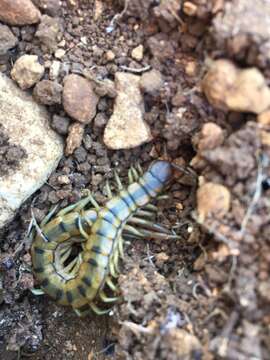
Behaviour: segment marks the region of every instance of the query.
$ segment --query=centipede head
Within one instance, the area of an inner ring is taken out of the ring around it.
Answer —
[[[161,183],[165,184],[169,183],[173,176],[173,170],[171,165],[168,161],[158,160],[151,165],[149,170],[153,176],[157,178]]]

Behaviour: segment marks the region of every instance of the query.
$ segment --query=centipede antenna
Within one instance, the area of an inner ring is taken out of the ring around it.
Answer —
[[[118,297],[108,297],[105,293],[104,291],[101,291],[99,294],[100,299],[104,302],[107,303],[115,302],[120,298]]]
[[[108,180],[107,179],[105,187],[108,198],[111,199],[113,197],[110,185]]]
[[[102,310],[95,305],[94,303],[91,303],[89,304],[94,313],[98,314],[96,315],[102,315],[107,314],[112,310],[110,309]]]
[[[189,167],[187,168],[183,167],[183,166],[172,163],[171,162],[171,166],[177,170],[178,170],[186,174],[186,175],[190,175],[196,178],[197,178],[197,175],[193,169]]]
[[[119,176],[117,172],[118,171],[114,171],[114,175],[117,186],[119,191],[123,190],[123,186]]]

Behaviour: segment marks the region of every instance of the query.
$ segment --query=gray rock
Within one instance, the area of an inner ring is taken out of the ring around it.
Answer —
[[[8,50],[16,46],[18,40],[13,34],[9,28],[8,26],[0,24],[0,56],[4,55],[6,54]]]
[[[63,145],[58,135],[50,128],[48,119],[49,117],[47,111],[41,106],[35,103],[31,96],[21,91],[12,81],[2,74],[0,74],[0,124],[9,138],[9,143],[22,147],[26,153],[26,157],[20,159],[18,167],[6,175],[0,174],[0,228],[7,224],[13,217],[16,211],[27,198],[43,185],[51,173],[56,167],[63,153]]]
[[[39,38],[40,41],[43,46],[45,51],[49,51],[50,53],[54,52],[57,48],[57,44],[60,39],[61,35],[60,30],[59,20],[55,18],[53,18],[47,15],[43,15],[41,18],[41,21],[35,34],[35,36]]]

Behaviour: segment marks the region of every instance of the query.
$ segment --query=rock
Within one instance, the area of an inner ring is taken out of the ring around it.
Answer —
[[[220,11],[213,20],[213,24],[212,33],[216,41],[218,48],[224,51],[224,47],[228,49],[229,55],[236,56],[242,60],[249,62],[252,58],[249,53],[254,53],[254,48],[259,49],[262,45],[261,51],[265,43],[269,45],[270,31],[270,5],[269,1],[261,0],[256,0],[256,2],[247,0],[233,0],[229,2],[225,2],[223,11]]]
[[[168,330],[164,336],[165,340],[164,343],[169,347],[168,352],[174,354],[174,358],[183,360],[196,359],[201,359],[203,351],[202,350],[202,346],[200,342],[196,336],[187,332],[183,329],[173,328]]]
[[[267,85],[266,81],[261,72],[257,68],[239,69],[231,62],[227,60],[217,60],[212,65],[202,82],[202,88],[209,102],[215,107],[222,110],[227,110],[247,112],[253,112],[258,114],[266,110],[270,105],[270,90]]]
[[[140,45],[138,46],[132,50],[131,55],[132,58],[137,61],[141,61],[143,59],[143,55],[144,51],[143,45]]]
[[[44,13],[54,17],[59,15],[60,14],[61,6],[61,1],[59,0],[32,0],[33,3]]]
[[[8,52],[8,50],[14,47],[15,47],[18,42],[18,39],[13,34],[9,28],[8,26],[0,24],[0,58]]]
[[[60,72],[61,66],[61,62],[56,60],[54,60],[51,65],[49,71],[49,76],[50,80],[56,80],[58,77]]]
[[[96,109],[99,99],[93,90],[93,86],[91,82],[78,75],[72,74],[68,75],[64,78],[63,99],[63,104],[64,108],[68,115],[82,123],[87,124],[91,122],[94,117],[96,113]]]
[[[153,95],[159,91],[162,87],[164,82],[162,76],[162,74],[158,71],[154,69],[150,71],[145,73],[141,76],[140,83],[140,87],[143,92],[148,93]]]
[[[115,55],[113,51],[112,50],[108,50],[105,54],[105,57],[108,62],[113,61],[115,59]]]
[[[30,0],[1,0],[0,13],[0,21],[1,21],[10,25],[20,26],[32,24],[39,22],[41,15],[39,11],[33,4]]]
[[[45,70],[44,66],[39,63],[37,55],[23,55],[16,61],[11,71],[11,76],[13,80],[17,82],[21,89],[25,90],[31,87],[41,79],[43,75]]]
[[[0,227],[2,227],[14,217],[16,211],[27,198],[43,185],[51,173],[56,167],[63,153],[63,145],[59,137],[50,128],[48,120],[49,116],[46,110],[42,107],[34,102],[31,96],[21,91],[12,81],[2,74],[0,74],[0,122],[6,134],[8,135],[10,143],[22,147],[26,153],[26,157],[20,159],[19,167],[9,174],[0,177]]]
[[[109,79],[105,79],[95,84],[94,87],[95,93],[101,97],[107,96],[111,98],[115,98],[117,94],[117,92],[115,88],[115,85],[113,81]]]
[[[65,56],[66,52],[64,49],[57,49],[55,52],[54,56],[56,57],[54,58],[61,59]]]
[[[198,219],[199,223],[203,223],[205,219],[209,216],[213,216],[217,218],[221,218],[228,212],[230,207],[231,197],[229,190],[225,186],[215,183],[209,182],[201,185],[197,191],[197,205]]]
[[[53,115],[53,120],[52,118],[51,126],[55,131],[61,135],[67,135],[68,133],[68,129],[70,124],[70,120],[69,118],[56,115]]]
[[[35,34],[36,37],[38,37],[44,48],[51,53],[53,53],[57,48],[57,44],[59,39],[58,36],[60,33],[60,27],[59,22],[58,20],[47,15],[43,15],[41,18],[41,21]]]
[[[211,150],[223,144],[224,139],[224,135],[222,130],[219,126],[214,123],[209,122],[209,123],[204,124],[201,131],[199,135],[198,149],[199,151],[206,150]]]
[[[61,104],[62,85],[56,82],[48,80],[41,80],[35,87],[33,93],[34,98],[39,102],[46,105]]]
[[[75,149],[79,148],[82,142],[84,131],[84,125],[80,123],[75,123],[71,125],[68,130],[69,132],[66,141],[65,155],[67,156],[71,155],[74,151]]]
[[[260,125],[265,126],[270,126],[270,110],[266,110],[266,111],[262,113],[259,116],[258,114],[257,120]]]
[[[115,73],[115,85],[118,93],[115,102],[113,114],[109,120],[104,133],[104,141],[107,147],[114,149],[128,149],[136,147],[144,143],[152,140],[150,129],[143,119],[144,109],[143,98],[140,92],[139,86],[140,82],[140,77],[132,74],[120,73]]]

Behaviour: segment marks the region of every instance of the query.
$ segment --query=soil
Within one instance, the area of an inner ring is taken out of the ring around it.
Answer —
[[[270,186],[270,150],[255,115],[215,110],[207,101],[199,86],[209,63],[221,55],[244,67],[250,64],[259,67],[269,83],[270,76],[266,66],[265,38],[246,36],[244,46],[245,53],[251,52],[256,44],[256,56],[247,58],[243,54],[243,48],[236,46],[241,39],[229,31],[229,42],[225,35],[224,20],[230,26],[234,1],[210,1],[196,0],[185,2],[170,0],[162,2],[152,1],[130,0],[126,12],[121,14],[125,1],[70,1],[63,1],[58,13],[62,36],[61,45],[66,54],[59,60],[61,64],[59,84],[67,73],[83,74],[86,68],[97,79],[114,79],[115,71],[141,69],[150,66],[162,74],[164,85],[157,93],[145,94],[146,121],[150,126],[154,141],[132,150],[112,151],[107,149],[103,142],[104,128],[113,111],[114,100],[107,96],[100,98],[97,116],[85,129],[82,144],[72,155],[62,158],[58,167],[41,189],[21,207],[14,221],[0,232],[0,358],[7,360],[18,359],[73,359],[77,360],[106,359],[268,359],[270,351],[270,282],[269,202]],[[126,243],[119,284],[123,298],[108,316],[79,319],[70,309],[57,306],[48,296],[38,296],[30,293],[35,283],[31,272],[30,242],[27,233],[33,212],[38,223],[56,203],[62,208],[78,200],[83,188],[90,188],[98,202],[104,204],[106,200],[104,188],[106,180],[113,178],[113,170],[117,168],[122,179],[126,181],[128,168],[137,161],[145,168],[160,155],[182,165],[192,165],[201,179],[227,186],[231,199],[231,208],[222,216],[210,216],[200,225],[196,213],[196,176],[181,176],[176,170],[174,182],[169,190],[170,201],[159,202],[159,221],[182,235],[181,241],[148,241],[136,240]],[[18,45],[10,51],[8,61],[0,66],[2,71],[9,75],[14,61],[25,53],[39,55],[46,67],[45,79],[49,78],[49,70],[53,56],[34,34],[37,26],[11,27],[11,31],[20,39]],[[223,140],[210,148],[198,146],[202,125],[212,122],[222,128]],[[59,104],[47,107],[51,114],[53,128],[65,138],[68,126],[72,122]],[[0,156],[6,158],[0,169],[17,165],[8,155],[14,148],[1,133]],[[143,60],[137,63],[130,54],[139,44],[144,46]],[[259,62],[260,48],[264,49],[263,61]],[[261,0],[255,0],[253,5],[263,6]],[[107,56],[110,50],[115,56]]]

